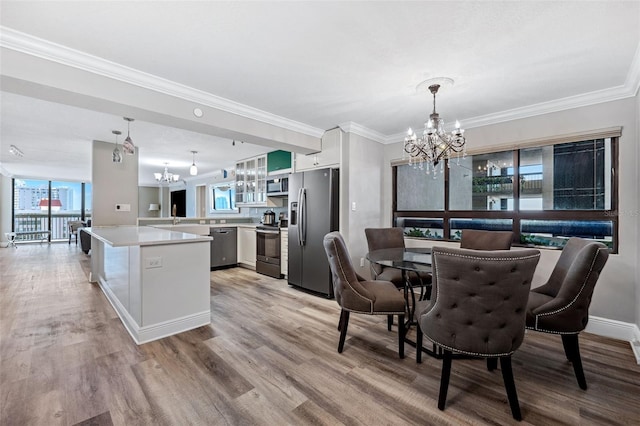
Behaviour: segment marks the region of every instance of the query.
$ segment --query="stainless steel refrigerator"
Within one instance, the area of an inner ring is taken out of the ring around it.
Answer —
[[[288,281],[290,285],[330,298],[334,297],[330,268],[323,245],[323,239],[326,234],[339,229],[339,169],[320,169],[291,174],[289,178],[289,213],[288,236]]]

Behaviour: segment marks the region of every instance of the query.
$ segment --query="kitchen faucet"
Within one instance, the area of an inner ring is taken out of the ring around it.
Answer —
[[[179,219],[177,217],[177,206],[175,203],[172,208],[173,224],[173,225],[177,225],[175,224],[179,223]]]

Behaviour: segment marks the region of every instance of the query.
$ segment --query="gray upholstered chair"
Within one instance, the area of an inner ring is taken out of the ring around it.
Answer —
[[[485,250],[510,250],[513,238],[513,231],[491,231],[468,229],[464,229],[462,232],[460,247],[464,249]]]
[[[81,221],[70,221],[68,222],[69,234],[69,245],[71,242],[72,236],[75,236],[75,241],[77,246],[78,240],[78,230],[86,225]]]
[[[564,349],[567,358],[572,364],[576,378],[581,389],[586,390],[587,385],[583,370],[579,349],[578,336],[581,331],[585,329],[589,316],[588,312],[595,285],[608,258],[609,252],[607,247],[601,243],[574,237],[569,239],[562,252],[558,261],[547,282],[543,285],[531,290],[526,313],[526,328],[538,331],[561,335]]]
[[[403,229],[399,227],[393,227],[391,228],[366,228],[365,231],[369,251],[392,248],[405,248],[404,233]],[[402,288],[404,284],[401,270],[371,263],[372,275],[374,279],[390,281],[394,283],[398,288]],[[421,286],[429,286],[432,279],[430,273],[420,273],[418,274],[411,274],[410,279],[412,286],[416,287]]]
[[[432,251],[434,295],[427,305],[418,316],[417,359],[420,359],[423,333],[430,340],[443,349],[443,363],[438,404],[439,410],[444,410],[450,376],[453,353],[490,359],[500,359],[502,374],[513,417],[520,421],[521,415],[511,365],[511,356],[521,345],[525,331],[525,314],[532,278],[540,256],[539,251],[531,249],[512,251],[487,251],[434,247]]]
[[[350,312],[372,315],[398,315],[398,350],[400,358],[404,358],[404,334],[405,300],[403,296],[391,282],[385,281],[367,281],[356,273],[344,241],[339,232],[331,232],[324,237],[323,243],[331,269],[335,298],[341,308],[341,313],[338,328],[340,332],[340,338],[338,348],[339,354],[343,351]]]
[[[397,248],[405,248],[404,233],[403,229],[399,227],[393,227],[389,228],[365,228],[365,234],[368,245],[368,251],[370,252],[375,250]],[[405,285],[401,269],[383,266],[370,262],[372,277],[376,280],[391,281],[398,289],[403,289]],[[432,278],[430,273],[414,273],[406,272],[412,287],[420,287],[421,291],[420,299],[429,299],[431,292],[431,284]],[[393,318],[391,315],[388,322],[388,330],[391,330],[393,323]]]

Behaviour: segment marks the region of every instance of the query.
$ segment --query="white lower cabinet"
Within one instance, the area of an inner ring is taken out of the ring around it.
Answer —
[[[255,227],[239,227],[237,229],[238,240],[237,251],[238,263],[245,266],[248,266],[255,269],[256,263],[256,234]]]
[[[286,228],[282,228],[281,231],[281,273],[286,279],[288,274],[288,231]]]

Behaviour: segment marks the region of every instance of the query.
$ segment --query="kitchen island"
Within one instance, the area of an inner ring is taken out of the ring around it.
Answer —
[[[141,344],[202,326],[210,323],[210,282],[209,269],[211,237],[142,226],[113,226],[84,228],[92,237],[91,271],[90,281],[99,285],[119,316],[129,333],[137,344]]]

